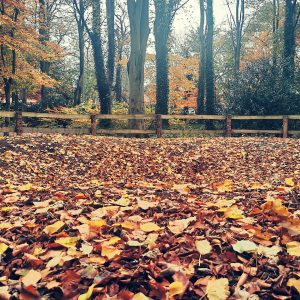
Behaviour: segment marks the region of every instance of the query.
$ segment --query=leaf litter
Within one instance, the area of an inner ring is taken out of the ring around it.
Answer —
[[[271,138],[249,138],[229,139],[221,138],[159,139],[133,139],[29,135],[23,137],[1,138],[0,146],[0,299],[135,299],[298,299],[300,290],[300,211],[299,207],[300,175],[300,141]]]

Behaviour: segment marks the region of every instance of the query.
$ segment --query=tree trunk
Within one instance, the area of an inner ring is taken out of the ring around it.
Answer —
[[[108,44],[108,49],[107,70],[107,75],[108,81],[111,91],[113,86],[114,81],[115,61],[115,24],[114,20],[115,16],[115,0],[106,0],[106,6],[107,22]]]
[[[197,114],[204,114],[205,112],[205,89],[206,91],[205,82],[205,74],[206,64],[205,33],[205,13],[204,0],[200,0],[200,59],[199,76],[198,87],[197,108]]]
[[[41,44],[46,45],[46,43],[50,40],[49,31],[48,13],[47,4],[45,0],[39,0],[39,30],[40,40]],[[49,88],[43,85],[41,87],[41,105],[43,109],[47,107],[49,103]],[[48,61],[41,61],[40,64],[40,68],[42,73],[49,74],[50,66],[50,62]]]
[[[100,11],[100,4],[99,0],[93,0],[92,3],[93,8],[92,11],[93,16],[92,27],[91,40],[93,49],[97,86],[100,102],[101,109],[100,112],[102,114],[111,114],[111,103],[110,90],[105,71],[105,67],[103,54],[102,43],[101,30]],[[107,126],[109,122],[105,122]]]
[[[168,8],[169,2],[167,3],[164,1],[157,0],[154,2],[155,6],[155,14],[154,31],[155,39],[156,61],[156,108],[155,110],[156,114],[168,115],[169,110],[169,75],[168,52],[168,42],[171,23],[171,17],[169,13],[170,8]]]
[[[279,18],[279,13],[280,5],[279,0],[273,0],[273,13],[272,36],[272,59],[273,71],[275,71],[277,66],[277,54],[278,42]]]
[[[115,95],[117,103],[122,101],[122,65],[119,63],[118,62],[116,69],[116,76],[115,91]],[[118,50],[118,61],[120,61],[122,60],[123,52],[123,48],[121,45]]]
[[[128,67],[129,83],[129,114],[144,114],[144,71],[146,52],[148,38],[150,30],[149,27],[149,0],[127,0],[128,8],[128,12],[130,23],[131,51],[127,69]],[[144,120],[130,120],[129,123],[130,128],[140,129],[144,128]]]
[[[5,99],[5,110],[9,112],[10,111],[11,101],[11,93],[12,79],[10,78],[8,79],[4,79],[4,83]],[[7,128],[10,124],[10,118],[5,118],[5,125]]]
[[[82,101],[82,99],[84,80],[85,56],[85,52],[84,48],[85,44],[84,39],[84,20],[82,19],[84,15],[84,4],[83,0],[80,0],[79,4],[79,8],[80,12],[76,18],[78,32],[79,52],[79,58],[80,62],[79,71],[79,75],[75,92],[74,101],[74,106],[79,105]]]
[[[294,25],[296,6],[295,0],[285,0],[285,13],[284,34],[284,38],[283,61],[283,75],[286,80],[292,79],[294,77],[295,63],[295,27]]]
[[[206,14],[207,24],[206,49],[206,110],[207,114],[215,114],[215,79],[214,72],[213,49],[213,39],[214,31],[213,8],[213,0],[207,0],[207,10]]]

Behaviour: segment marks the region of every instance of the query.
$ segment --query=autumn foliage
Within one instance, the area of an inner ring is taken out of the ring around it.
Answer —
[[[122,139],[113,138],[46,136],[41,136],[4,139],[0,141],[0,166],[0,299],[9,299],[12,295],[20,299],[148,299],[290,299],[299,297],[300,287],[300,242],[299,195],[300,183],[298,158],[300,146],[298,140],[262,139],[176,139],[162,140]]]

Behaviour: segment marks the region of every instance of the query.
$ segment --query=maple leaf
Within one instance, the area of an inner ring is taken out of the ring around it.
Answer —
[[[223,278],[219,279],[213,279],[209,280],[206,289],[206,293],[209,300],[226,300],[229,296],[230,295],[229,288],[229,283],[227,278]]]

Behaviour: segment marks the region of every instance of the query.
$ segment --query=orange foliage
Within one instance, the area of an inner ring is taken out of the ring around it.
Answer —
[[[40,37],[34,25],[34,20],[32,20],[36,14],[35,9],[36,5],[34,0],[25,1],[17,0],[8,0],[4,2],[3,10],[0,13],[0,22],[1,26],[0,31],[1,58],[0,63],[0,77],[5,78],[11,78],[18,83],[19,86],[38,86],[43,85],[51,87],[56,84],[55,80],[44,74],[39,71],[40,65],[40,61],[52,61],[62,56],[62,51],[59,46],[51,42],[44,44],[40,43]],[[14,73],[12,66],[12,60],[13,50],[16,54],[16,69]],[[16,11],[18,12],[17,17],[15,17]]]

